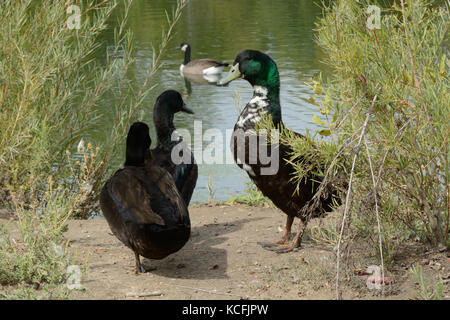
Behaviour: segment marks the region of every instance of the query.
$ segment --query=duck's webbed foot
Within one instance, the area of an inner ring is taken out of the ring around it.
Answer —
[[[284,237],[280,240],[276,242],[272,243],[266,243],[258,242],[256,243],[264,248],[264,249],[269,250],[273,250],[273,248],[274,248],[289,244],[289,235],[286,237]]]
[[[140,260],[139,254],[135,252],[136,265],[135,270],[135,274],[143,273],[153,271],[157,269],[157,268],[153,266],[149,266],[141,263]]]
[[[298,248],[301,246],[295,246],[293,240],[293,242],[275,247],[271,248],[268,248],[266,249],[277,253],[286,253],[298,250]]]
[[[273,251],[274,249],[279,247],[288,245],[289,243],[289,237],[291,233],[291,227],[294,220],[294,217],[288,216],[286,222],[285,228],[283,234],[282,239],[274,243],[266,243],[258,242],[257,244],[262,246],[264,249]]]
[[[273,247],[265,247],[265,249],[276,252],[277,253],[286,253],[294,251],[301,247],[301,242],[307,223],[303,223],[300,219],[300,225],[299,230],[297,234],[291,243],[280,244],[280,245]]]

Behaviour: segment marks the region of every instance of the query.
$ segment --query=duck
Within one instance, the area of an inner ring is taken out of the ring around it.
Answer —
[[[155,148],[151,150],[153,163],[165,169],[172,175],[178,190],[184,199],[186,206],[188,206],[195,188],[198,176],[198,168],[194,156],[183,139],[176,131],[173,121],[175,113],[180,112],[184,112],[190,114],[194,114],[193,110],[188,107],[184,102],[180,93],[174,90],[166,90],[158,96],[155,103],[153,113],[153,120],[157,135],[157,144]],[[172,158],[172,152],[179,156],[182,162],[176,164]]]
[[[107,181],[101,191],[99,199],[101,210],[112,232],[123,244],[131,249],[135,253],[136,274],[154,270],[157,268],[141,264],[140,256],[150,259],[162,259],[182,248],[189,239],[190,235],[190,220],[188,210],[179,192],[171,175],[165,170],[151,161],[149,128],[144,122],[135,122],[130,127],[126,141],[126,159],[123,167],[115,172]]]
[[[221,62],[210,59],[203,59],[191,60],[191,46],[187,42],[183,42],[181,45],[176,48],[184,52],[184,61],[182,65],[181,63],[180,70],[181,74],[186,75],[194,75],[194,74],[206,76],[211,76],[219,74],[223,71],[225,67],[229,65],[228,63]],[[205,79],[209,82],[214,81],[207,78]]]
[[[242,110],[234,127],[231,142],[231,149],[235,161],[241,169],[245,170],[250,178],[261,192],[273,202],[287,216],[282,239],[274,243],[257,243],[265,249],[281,253],[297,250],[301,245],[302,238],[308,222],[313,218],[320,217],[329,211],[333,211],[333,198],[337,198],[337,191],[328,185],[326,190],[331,190],[320,201],[313,211],[309,205],[323,178],[309,173],[300,183],[297,190],[297,182],[292,179],[295,175],[295,170],[291,163],[283,159],[291,159],[293,149],[289,146],[281,143],[275,143],[269,147],[265,136],[259,136],[256,144],[250,143],[252,134],[255,137],[255,128],[264,115],[271,117],[275,128],[283,127],[280,99],[280,79],[277,66],[274,60],[264,53],[257,50],[243,50],[237,54],[231,68],[226,76],[219,81],[219,85],[225,85],[237,79],[245,79],[253,88],[253,97]],[[300,219],[300,226],[298,232],[292,241],[290,240],[291,228],[295,218]],[[270,157],[271,163],[267,166],[268,162],[261,158],[261,149],[263,145]],[[250,161],[252,152],[257,159]],[[305,138],[302,134],[293,133],[301,138]]]

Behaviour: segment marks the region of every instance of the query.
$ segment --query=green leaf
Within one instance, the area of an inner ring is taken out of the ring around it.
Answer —
[[[314,97],[312,96],[311,96],[308,101],[312,104],[318,106],[320,106],[316,101]]]
[[[444,53],[441,58],[440,69],[440,74],[443,75],[445,74],[446,59],[446,55]]]
[[[327,126],[325,122],[321,120],[318,116],[315,115],[314,114],[312,118],[315,123],[318,124],[322,126]]]
[[[323,89],[319,82],[315,81],[313,81],[313,90],[315,94],[320,95],[322,94],[323,90]]]
[[[324,115],[328,115],[330,113],[330,109],[327,107],[324,108],[326,109],[323,109],[319,107],[319,112]]]
[[[338,111],[336,111],[333,116],[331,122],[334,123],[335,123],[338,117]]]
[[[325,136],[329,136],[331,133],[331,131],[327,129],[322,129],[324,130],[319,130],[317,131],[320,135]]]

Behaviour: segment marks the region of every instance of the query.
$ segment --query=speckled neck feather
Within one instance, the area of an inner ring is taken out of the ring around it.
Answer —
[[[281,114],[281,109],[279,97],[280,88],[278,71],[274,61],[269,61],[269,70],[267,73],[267,77],[255,77],[247,80],[253,85],[254,92],[253,93],[253,97],[242,111],[237,123],[238,127],[247,130],[254,127],[257,122],[260,121],[262,114],[270,114],[275,125],[276,125],[282,121]]]

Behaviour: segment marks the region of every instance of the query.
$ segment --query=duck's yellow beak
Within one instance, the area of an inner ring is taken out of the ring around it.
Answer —
[[[224,85],[234,80],[242,77],[242,75],[240,71],[239,70],[239,63],[238,63],[231,67],[231,68],[229,72],[225,77],[218,81],[217,85]]]

